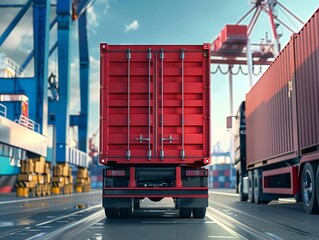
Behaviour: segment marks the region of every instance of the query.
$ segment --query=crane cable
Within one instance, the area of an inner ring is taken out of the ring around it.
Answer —
[[[234,71],[231,67],[231,69],[223,70],[221,66],[222,65],[218,65],[215,70],[211,71],[211,74],[215,74],[219,72],[224,75],[226,75],[230,73],[235,76],[235,75],[239,75],[241,72],[241,74],[246,76],[250,73],[244,71],[242,65],[239,65],[239,66],[237,70],[238,71]],[[263,73],[262,66],[259,66],[259,71],[255,72],[255,68],[253,65],[253,70],[252,74],[255,76],[258,76]]]

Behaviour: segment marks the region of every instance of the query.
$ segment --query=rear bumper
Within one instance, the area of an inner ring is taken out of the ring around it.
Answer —
[[[155,197],[162,198],[166,197],[177,198],[208,198],[208,188],[204,187],[205,188],[193,188],[187,187],[189,188],[151,188],[147,187],[143,188],[111,188],[105,187],[103,189],[103,193],[102,197],[105,198],[144,198],[148,197],[150,198]]]

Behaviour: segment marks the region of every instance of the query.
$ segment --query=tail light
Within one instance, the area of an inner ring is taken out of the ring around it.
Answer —
[[[208,172],[207,169],[194,169],[190,170],[186,170],[186,176],[189,177],[201,177],[208,176]]]
[[[125,176],[125,170],[107,170],[106,172],[106,176],[111,177],[118,177]]]

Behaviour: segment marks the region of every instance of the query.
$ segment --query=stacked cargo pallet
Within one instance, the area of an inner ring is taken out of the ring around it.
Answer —
[[[89,175],[88,170],[87,168],[83,168],[79,167],[77,173],[76,179],[76,183],[75,188],[76,188],[76,192],[80,193],[81,192],[89,192],[91,187],[90,184],[90,179]]]
[[[73,183],[72,168],[67,164],[69,163],[64,163],[62,164],[57,164],[57,165],[53,167],[52,189],[52,193],[55,194],[69,194],[73,193]]]
[[[21,161],[21,171],[18,177],[18,181],[16,185],[17,190],[15,194],[19,197],[40,196],[50,195],[51,193],[50,178],[51,180],[50,171],[50,167],[49,163],[46,163],[44,157],[29,159]]]

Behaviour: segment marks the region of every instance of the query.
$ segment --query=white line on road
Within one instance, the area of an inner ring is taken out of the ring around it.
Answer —
[[[57,218],[44,222],[38,224],[35,226],[41,226],[52,222],[57,221],[61,219],[62,219],[73,216],[75,214],[79,214],[77,213],[82,212],[90,210],[94,208],[98,208],[101,207],[101,204],[99,204],[94,206],[93,206],[83,210],[81,210],[77,212],[63,216]]]
[[[207,236],[210,238],[223,239],[234,239],[234,237],[230,236]]]
[[[16,203],[24,202],[29,201],[35,201],[49,199],[59,198],[63,198],[67,197],[76,196],[81,195],[79,196],[87,195],[96,194],[100,192],[88,192],[86,193],[73,194],[65,195],[60,195],[52,196],[52,195],[45,197],[29,198],[16,200],[4,201],[0,202],[0,205]]]
[[[235,193],[222,192],[210,190],[209,193],[218,195],[222,195],[235,197],[239,197],[239,194]]]
[[[230,228],[220,221],[215,218],[210,212],[206,212],[206,217],[210,219],[211,220],[212,220],[221,227],[231,234],[231,235],[233,235],[228,237],[233,237],[235,236],[242,239],[247,239],[245,238]],[[213,209],[210,207],[208,207],[208,210]]]
[[[36,235],[26,239],[27,240],[38,239],[43,236],[47,234],[46,232],[42,232]]]
[[[265,232],[265,234],[271,237],[271,239],[276,240],[284,240],[284,239],[279,237],[279,236],[274,235],[274,234],[269,232]]]

